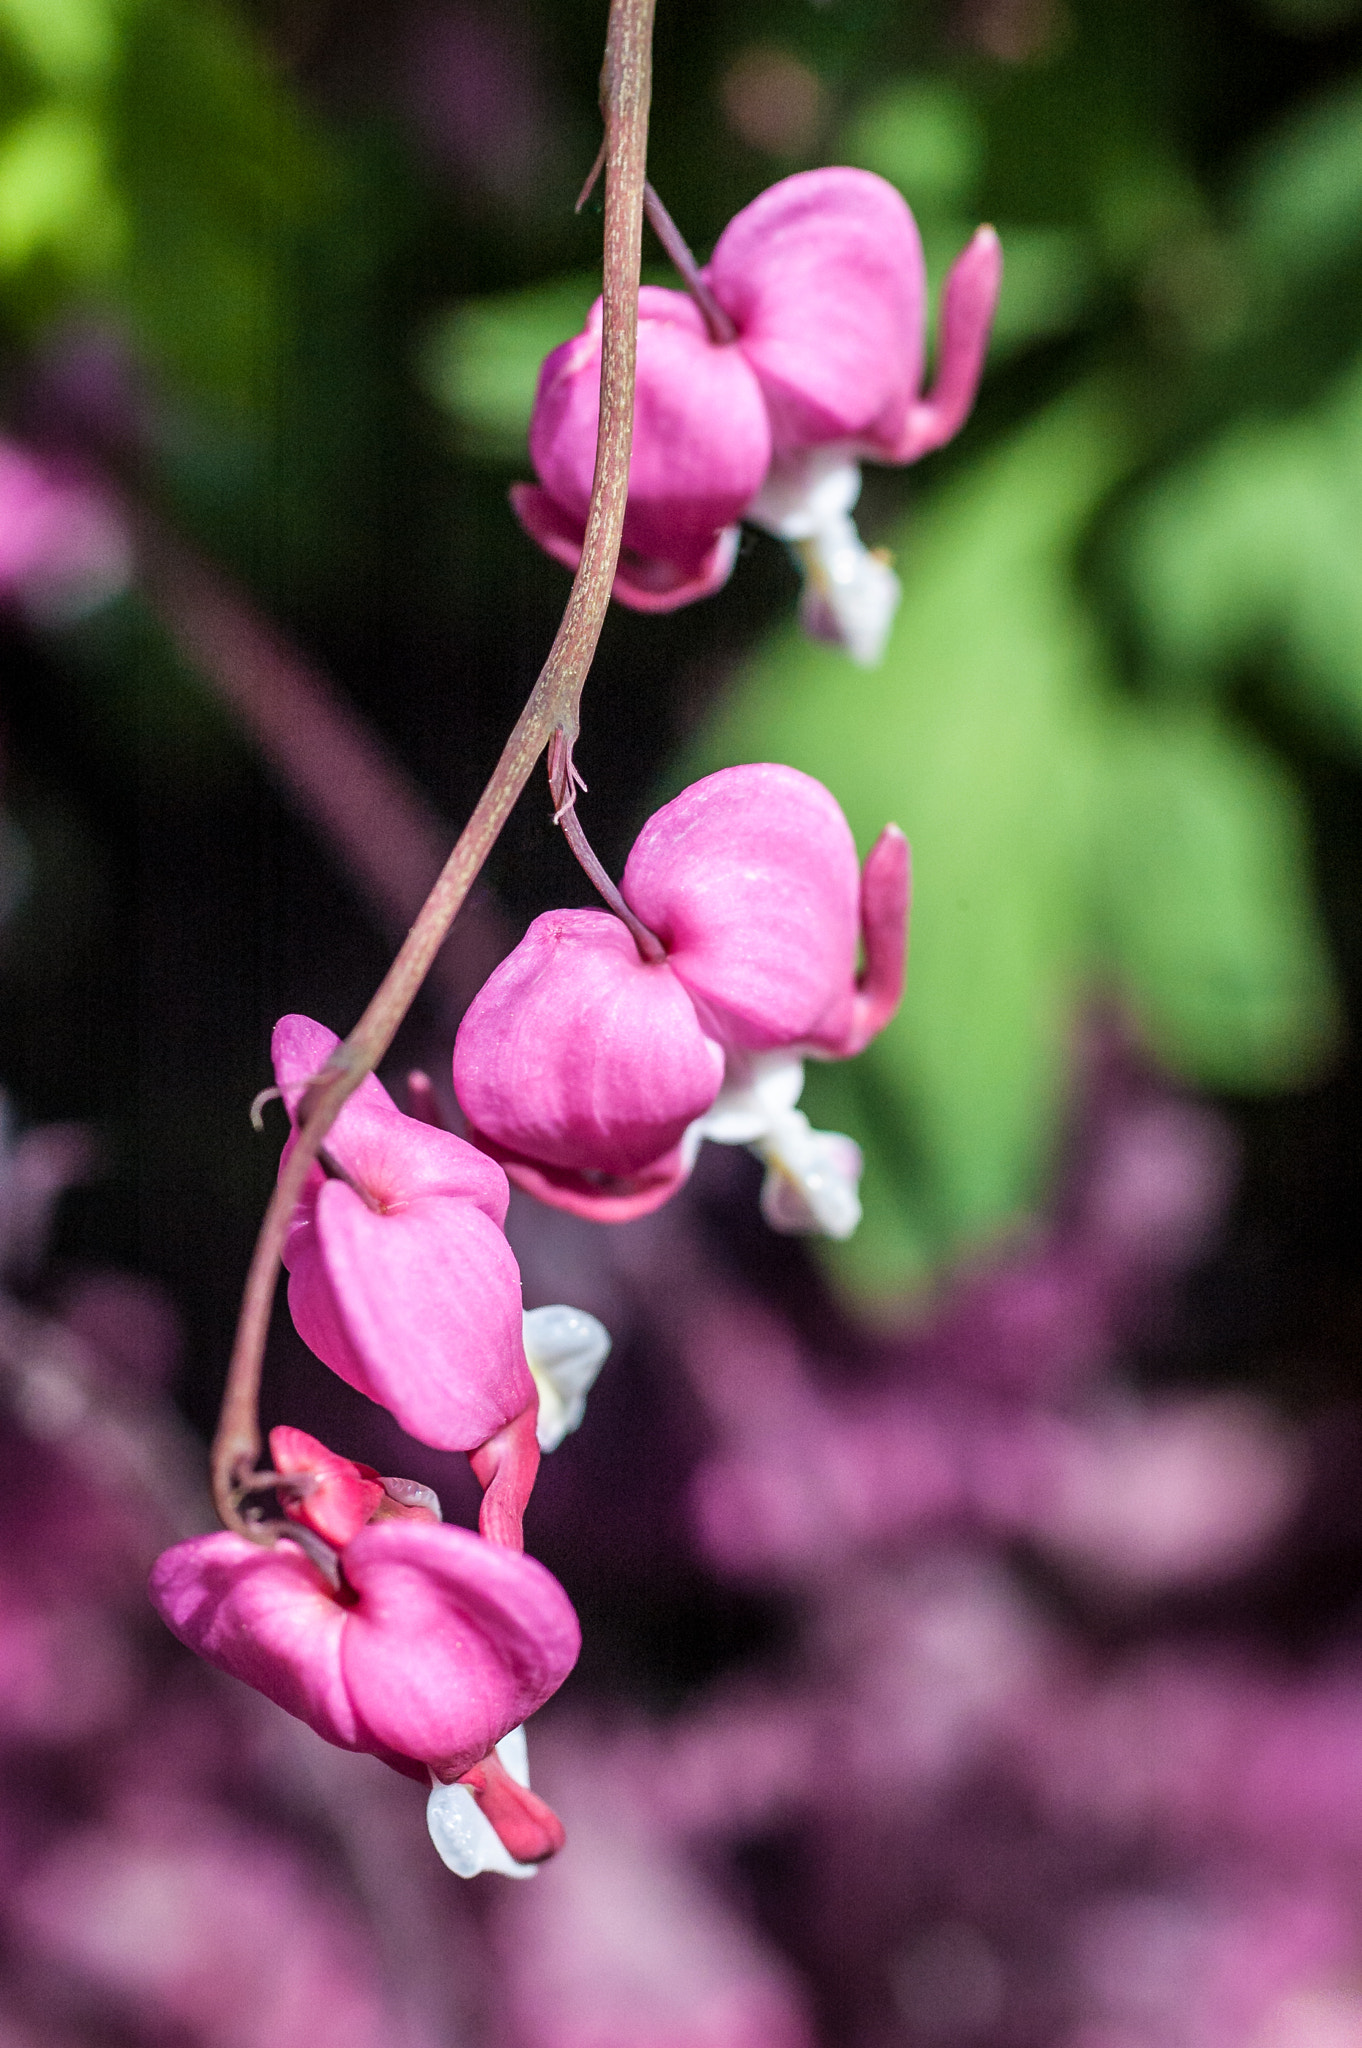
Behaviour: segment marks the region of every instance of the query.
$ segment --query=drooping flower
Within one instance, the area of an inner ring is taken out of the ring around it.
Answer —
[[[508,1199],[506,1176],[492,1160],[457,1136],[400,1113],[376,1078],[369,1075],[346,1104],[325,1143],[325,1166],[311,1171],[288,1236],[289,1303],[298,1332],[321,1359],[352,1386],[390,1410],[407,1433],[439,1449],[474,1451],[528,1412],[531,1432],[538,1397],[524,1357],[519,1270],[502,1230]],[[290,1113],[339,1040],[311,1019],[289,1015],[276,1026],[273,1043],[276,1076]]]
[[[892,1016],[902,991],[908,894],[908,848],[897,827],[886,827],[860,872],[850,829],[833,796],[814,779],[787,767],[763,764],[725,769],[693,785],[649,819],[628,857],[621,888],[626,904],[663,943],[665,959],[644,961],[624,923],[604,911],[561,911],[540,916],[469,1007],[456,1041],[453,1079],[473,1140],[502,1162],[511,1178],[545,1202],[605,1221],[625,1220],[660,1206],[690,1172],[702,1138],[751,1146],[768,1165],[763,1207],[773,1227],[847,1235],[859,1219],[857,1148],[836,1134],[814,1133],[797,1108],[805,1057],[843,1058],[860,1050]]]
[[[980,228],[944,282],[936,379],[923,395],[926,284],[920,238],[911,212],[894,187],[867,171],[833,168],[799,173],[770,188],[728,223],[702,276],[736,333],[731,341],[712,336],[699,307],[683,293],[647,287],[640,293],[634,439],[623,544],[613,594],[633,609],[663,612],[710,593],[726,582],[736,556],[740,519],[787,540],[800,556],[807,577],[801,612],[808,631],[844,645],[864,664],[879,660],[900,590],[888,561],[864,548],[851,517],[860,489],[860,461],[908,464],[952,438],[967,417],[978,386],[1001,278],[1001,252],[993,230]],[[543,364],[530,431],[530,452],[540,483],[513,487],[512,505],[527,530],[554,557],[575,568],[580,553],[593,475],[598,417],[602,314],[598,301],[582,334],[557,348]]]
[[[375,1505],[368,1475],[297,1432],[284,1444],[275,1431],[275,1460],[295,1449],[310,1461],[319,1481],[292,1504],[300,1535],[266,1548],[227,1531],[191,1539],[162,1554],[151,1573],[151,1600],[174,1634],[209,1662],[256,1688],[340,1748],[369,1753],[433,1789],[462,1784],[514,1862],[531,1866],[562,1845],[562,1826],[497,1754],[497,1747],[557,1690],[577,1659],[581,1635],[568,1597],[546,1569],[520,1552],[438,1522],[438,1504],[404,1501],[388,1491],[403,1482],[378,1482],[384,1498]],[[368,1505],[376,1518],[356,1520]]]

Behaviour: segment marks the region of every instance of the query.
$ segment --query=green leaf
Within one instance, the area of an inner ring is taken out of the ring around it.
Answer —
[[[332,165],[291,99],[241,27],[212,0],[165,0],[137,11],[131,22],[115,105],[116,169],[127,194],[131,231],[123,284],[137,325],[152,354],[204,396],[213,397],[238,414],[262,414],[279,388],[282,354],[296,339],[296,280],[300,238],[343,201]]]
[[[1362,87],[1356,83],[1299,111],[1259,149],[1239,200],[1246,238],[1265,275],[1280,286],[1334,261],[1362,240]]]
[[[1338,1009],[1323,938],[1312,900],[1302,806],[1286,772],[1261,748],[1210,715],[1176,709],[1130,715],[1113,726],[1110,800],[1098,810],[1104,858],[1105,918],[1120,988],[1154,1052],[1176,1072],[1201,1085],[1250,1091],[1298,1084],[1315,1076],[1337,1041]]]
[[[77,271],[103,271],[111,263],[122,238],[122,215],[107,180],[103,131],[85,112],[54,101],[37,108],[13,124],[0,139],[0,270],[15,271],[43,251],[57,251]]]
[[[426,391],[456,422],[465,445],[488,458],[524,459],[528,426],[542,360],[554,347],[582,329],[591,304],[601,291],[598,273],[579,273],[524,289],[466,302],[442,318],[430,332],[420,352],[419,373]]]
[[[980,113],[961,89],[943,78],[898,81],[859,110],[843,136],[841,157],[846,163],[875,172],[897,187],[915,210],[954,212],[972,202],[983,177],[985,135]]]
[[[82,92],[108,81],[119,47],[120,18],[126,10],[119,0],[0,0],[0,32],[8,37],[46,84],[60,93]]]
[[[1286,420],[1241,422],[1151,487],[1128,529],[1124,563],[1151,672],[1161,687],[1206,696],[1233,679],[1245,661],[1263,665],[1289,708],[1308,714],[1335,743],[1362,746],[1362,400],[1362,364],[1318,407]]]

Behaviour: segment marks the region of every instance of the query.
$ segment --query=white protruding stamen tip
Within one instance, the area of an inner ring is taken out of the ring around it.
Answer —
[[[902,592],[898,577],[884,556],[865,547],[851,515],[862,488],[860,468],[851,450],[829,446],[774,463],[761,491],[745,512],[745,519],[787,542],[798,555],[806,579],[800,602],[800,621],[809,636],[842,647],[860,665],[873,667],[881,660]]]
[[[587,1397],[611,1349],[611,1335],[599,1320],[587,1312],[564,1305],[552,1305],[525,1312],[523,1319],[523,1338],[527,1362],[539,1395],[536,1435],[541,1452],[550,1452],[582,1423]]]
[[[512,1857],[466,1785],[441,1783],[433,1774],[426,1812],[429,1836],[443,1863],[456,1875],[467,1879],[487,1871],[518,1879],[536,1876],[539,1865],[521,1863]],[[512,1731],[496,1745],[497,1754],[509,1774],[524,1787],[530,1784],[525,1733],[522,1726]]]
[[[865,547],[850,516],[844,516],[799,548],[807,576],[800,601],[800,620],[809,636],[844,648],[857,664],[871,668],[881,661],[901,596],[900,581],[886,559]]]
[[[783,1234],[821,1234],[837,1239],[847,1239],[858,1226],[862,1214],[858,1191],[863,1162],[859,1147],[842,1133],[814,1131],[805,1115],[795,1107],[803,1088],[803,1061],[784,1051],[759,1054],[730,1054],[724,1084],[711,1109],[688,1128],[684,1142],[697,1151],[700,1141],[745,1145],[768,1166],[760,1202],[768,1225]]]
[[[751,1148],[768,1164],[761,1194],[761,1210],[771,1228],[784,1234],[820,1234],[839,1241],[851,1237],[862,1219],[859,1185],[863,1164],[860,1148],[843,1133],[815,1131],[801,1111],[791,1111],[763,1142]]]

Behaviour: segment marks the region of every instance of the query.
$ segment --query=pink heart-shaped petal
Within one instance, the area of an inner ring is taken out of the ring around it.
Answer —
[[[767,764],[727,768],[692,785],[648,820],[629,855],[621,889],[632,910],[664,941],[669,966],[696,1002],[711,1029],[729,1045],[754,1051],[816,1040],[822,1026],[845,1006],[853,989],[859,931],[859,871],[854,841],[840,807],[822,784],[792,768]]]
[[[388,1408],[408,1434],[441,1450],[472,1450],[535,1398],[521,1337],[521,1289],[515,1258],[499,1228],[472,1203],[444,1196],[423,1197],[386,1213],[376,1213],[344,1182],[328,1181],[318,1189],[310,1220],[301,1217],[289,1239],[290,1307],[300,1336],[328,1366],[369,1398]]]
[[[676,1145],[687,1125],[710,1106],[723,1080],[723,1052],[702,1030],[693,1005],[666,962],[643,962],[625,925],[605,911],[565,911],[542,914],[480,992],[461,1023],[454,1052],[454,1086],[471,1127],[505,1154],[580,1173],[628,1177],[653,1164]]]

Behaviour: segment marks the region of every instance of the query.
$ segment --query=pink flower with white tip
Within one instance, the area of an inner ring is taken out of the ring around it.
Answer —
[[[463,1019],[454,1049],[454,1084],[474,1141],[500,1159],[512,1180],[552,1205],[605,1221],[623,1221],[659,1207],[688,1175],[702,1139],[748,1145],[768,1164],[762,1209],[775,1228],[847,1236],[859,1221],[859,1151],[840,1134],[815,1132],[797,1107],[805,1057],[845,1058],[861,1050],[892,1016],[902,993],[908,901],[908,847],[897,827],[886,827],[860,871],[851,832],[836,801],[818,781],[789,767],[764,764],[724,769],[691,786],[649,819],[630,852],[620,890],[626,905],[661,942],[664,958],[645,961],[624,923],[605,911],[545,913],[490,978]]]
[[[715,333],[698,304],[683,293],[647,287],[640,293],[635,427],[628,506],[614,594],[623,604],[645,611],[670,610],[721,588],[736,558],[739,520],[747,520],[792,544],[807,574],[801,613],[807,631],[843,645],[864,665],[878,662],[897,605],[899,584],[887,562],[863,547],[851,516],[860,488],[860,461],[909,464],[954,437],[974,404],[1001,279],[1001,250],[992,228],[980,228],[945,279],[936,379],[923,394],[926,284],[920,237],[910,209],[891,185],[867,171],[834,167],[797,174],[772,187],[729,222],[702,277],[732,335]],[[582,334],[552,352],[543,365],[530,430],[530,452],[540,483],[513,487],[512,505],[527,530],[555,558],[574,568],[579,558],[593,476],[599,403],[601,307],[598,301]]]
[[[579,1655],[580,1633],[572,1605],[552,1574],[520,1552],[441,1523],[435,1497],[406,1481],[381,1481],[297,1431],[275,1430],[270,1441],[282,1478],[296,1487],[286,1506],[300,1533],[267,1548],[228,1531],[190,1539],[163,1553],[151,1572],[151,1601],[176,1636],[210,1663],[251,1685],[338,1747],[371,1754],[431,1788],[429,1820],[437,1848],[462,1875],[491,1867],[521,1876],[563,1844],[561,1824],[523,1782],[523,1742],[508,1741],[561,1684]]]

